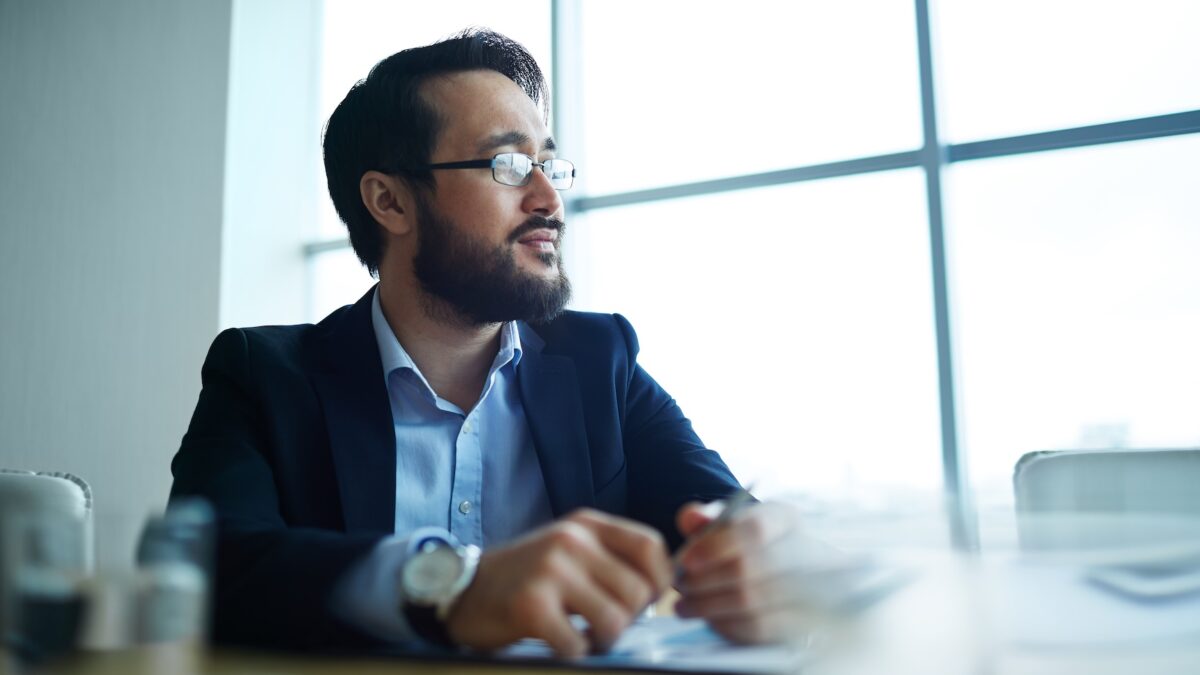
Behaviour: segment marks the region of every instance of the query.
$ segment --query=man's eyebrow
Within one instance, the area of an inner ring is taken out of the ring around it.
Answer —
[[[485,154],[497,148],[507,146],[518,146],[530,144],[533,140],[526,134],[519,131],[508,131],[495,134],[484,140],[478,147],[478,154]],[[553,151],[557,149],[556,144],[552,138],[548,137],[542,143],[541,151]]]
[[[480,154],[483,154],[500,147],[507,146],[518,146],[530,143],[531,139],[527,134],[517,131],[509,131],[495,134],[487,138],[479,145],[478,150]]]

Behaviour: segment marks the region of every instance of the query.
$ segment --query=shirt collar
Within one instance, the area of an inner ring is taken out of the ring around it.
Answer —
[[[410,370],[417,374],[424,382],[424,376],[398,340],[383,314],[379,298],[379,290],[377,285],[372,300],[372,324],[380,356],[385,378],[396,370]],[[510,321],[502,324],[500,331],[500,346],[488,376],[511,362],[514,370],[521,359],[522,351],[520,336],[515,322]]]
[[[514,370],[522,358],[522,347],[519,333],[515,321],[508,321],[502,325],[500,334],[501,340],[499,351],[493,366],[493,370],[500,368],[511,360]]]

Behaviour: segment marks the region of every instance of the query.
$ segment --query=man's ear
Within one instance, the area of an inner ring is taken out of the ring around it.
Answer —
[[[411,232],[414,226],[415,211],[411,191],[406,183],[398,177],[372,170],[364,173],[360,179],[360,195],[364,205],[378,223],[393,235],[402,236]]]

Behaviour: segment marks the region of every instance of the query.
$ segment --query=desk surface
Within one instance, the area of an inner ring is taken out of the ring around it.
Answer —
[[[981,577],[979,563],[950,558],[939,561],[921,574],[918,580],[860,616],[838,633],[825,655],[803,668],[804,675],[902,675],[906,674],[1077,675],[1200,673],[1200,634],[1161,641],[1145,640],[1121,644],[1106,638],[1089,643],[1043,645],[1006,642],[1002,632],[988,625],[986,590],[994,588],[997,577]],[[444,663],[387,658],[349,659],[220,649],[206,650],[178,647],[132,649],[124,652],[81,654],[47,668],[32,671],[32,675],[245,675],[263,673],[270,675],[372,675],[416,673],[443,675],[532,672],[548,675],[564,675],[581,671],[558,667],[531,668],[515,664],[481,663]],[[1055,598],[1048,597],[1038,606],[1038,615],[1054,610]],[[4,669],[4,660],[0,658],[0,675],[9,675]],[[630,672],[588,670],[592,673]]]
[[[30,671],[30,675],[338,675],[402,675],[418,673],[436,675],[479,675],[487,673],[518,673],[527,669],[507,665],[480,663],[447,663],[385,658],[341,658],[292,655],[221,649],[200,652],[169,648],[144,648],[114,652],[81,654],[46,667]],[[577,675],[581,671],[562,668],[538,667],[535,672],[546,675]],[[616,671],[588,670],[598,675]]]
[[[525,669],[506,665],[476,664],[443,664],[393,660],[316,658],[219,650],[198,658],[140,651],[84,655],[48,668],[32,671],[32,675],[287,675],[399,675],[422,673],[434,675],[483,675],[489,673],[535,672],[546,675],[577,675],[582,671],[560,668]],[[851,654],[817,663],[804,670],[805,675],[877,675],[881,673],[963,674],[988,673],[995,675],[1078,675],[1175,674],[1200,672],[1200,647],[1173,647],[1135,654],[1100,650],[1089,653],[1037,653],[994,655],[982,662],[963,659],[963,652],[948,639],[938,648],[898,663],[887,652]],[[617,671],[588,670],[598,675]]]

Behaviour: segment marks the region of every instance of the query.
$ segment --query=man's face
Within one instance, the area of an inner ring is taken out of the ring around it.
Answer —
[[[504,186],[493,179],[491,169],[472,169],[434,170],[435,188],[431,194],[415,194],[419,246],[414,258],[414,272],[426,292],[446,302],[473,325],[513,320],[544,322],[559,314],[569,298],[570,288],[560,260],[563,202],[540,169],[534,169],[527,186]],[[554,157],[553,143],[536,106],[515,83],[497,72],[480,70],[453,74],[429,82],[422,93],[443,118],[443,126],[429,163],[487,159],[501,152],[520,152],[541,161]]]

